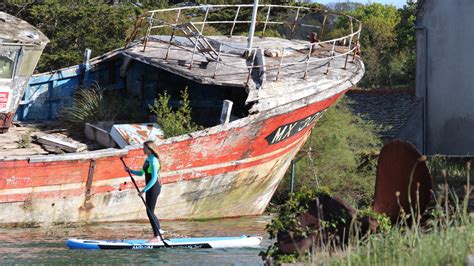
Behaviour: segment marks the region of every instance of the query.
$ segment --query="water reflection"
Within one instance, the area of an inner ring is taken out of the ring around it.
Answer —
[[[73,264],[77,263],[112,264],[147,263],[157,263],[181,265],[185,264],[202,265],[216,264],[223,265],[229,264],[238,265],[261,265],[262,261],[258,254],[261,250],[265,250],[271,244],[265,229],[266,224],[270,221],[271,216],[259,216],[203,221],[162,221],[162,228],[170,232],[164,235],[171,237],[181,236],[198,237],[205,236],[209,237],[219,236],[259,235],[264,237],[261,248],[219,249],[171,249],[149,250],[102,250],[98,251],[84,250],[68,250],[65,245],[65,241],[70,238],[114,239],[149,238],[152,233],[150,225],[146,223],[116,223],[100,224],[76,227],[26,228],[0,229],[0,260],[2,264],[40,263],[57,264],[62,263]]]

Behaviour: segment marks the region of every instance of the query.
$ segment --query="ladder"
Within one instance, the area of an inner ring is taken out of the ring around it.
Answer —
[[[192,22],[187,22],[189,23],[185,23],[175,26],[181,30],[184,34],[192,43],[197,50],[206,57],[207,61],[217,61],[218,57],[218,53],[216,51],[211,45],[204,37],[195,26]]]

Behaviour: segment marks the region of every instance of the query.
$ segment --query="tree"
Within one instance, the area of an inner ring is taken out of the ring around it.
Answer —
[[[407,4],[403,8],[398,10],[400,14],[401,18],[396,28],[397,40],[397,53],[394,54],[390,67],[392,71],[392,79],[395,84],[403,84],[411,86],[415,85],[416,59],[415,53],[416,51],[416,42],[414,25],[416,17],[417,4],[412,1],[408,0]]]
[[[77,64],[82,61],[82,55],[85,48],[90,48],[92,51],[92,57],[97,56],[124,45],[124,41],[130,26],[136,18],[139,11],[133,6],[129,4],[113,5],[109,5],[103,2],[91,1],[92,0],[66,2],[54,0],[47,0],[42,3],[34,5],[29,11],[28,20],[50,38],[51,42],[47,46],[38,66],[38,71],[45,71]]]
[[[415,18],[416,4],[410,1],[403,8],[397,10],[395,6],[378,4],[363,5],[359,5],[352,11],[347,6],[345,9],[347,14],[355,17],[362,22],[362,32],[360,37],[360,41],[362,49],[361,55],[366,67],[366,72],[364,77],[359,84],[359,86],[368,88],[402,86],[413,85],[415,78],[415,34],[413,26]],[[337,22],[335,27],[325,38],[333,38],[347,33],[348,23],[348,19],[342,19]],[[339,8],[344,8],[344,6],[339,6]]]

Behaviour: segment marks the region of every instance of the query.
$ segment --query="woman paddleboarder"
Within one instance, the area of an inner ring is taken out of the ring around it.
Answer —
[[[153,230],[154,237],[148,241],[156,243],[162,241],[160,237],[160,225],[154,211],[156,205],[157,199],[161,191],[161,185],[158,178],[158,174],[160,169],[159,155],[154,151],[154,145],[153,141],[146,141],[143,145],[143,150],[147,157],[144,162],[143,166],[141,170],[133,170],[125,166],[125,171],[133,174],[139,176],[145,175],[146,186],[143,190],[138,193],[141,198],[144,192],[146,195],[147,215]]]

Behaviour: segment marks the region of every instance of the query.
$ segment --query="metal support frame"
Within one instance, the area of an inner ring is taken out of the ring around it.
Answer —
[[[165,62],[168,58],[170,50],[172,44],[172,40],[173,40],[175,32],[175,28],[173,28],[172,34],[171,34],[168,47],[167,50],[167,54],[166,52],[165,59],[164,58]]]
[[[200,29],[200,34],[203,34],[204,29],[207,19],[210,8],[208,7],[207,7],[204,19],[202,23],[201,30]]]
[[[178,8],[177,13],[175,20],[175,23],[178,23],[180,17],[181,11],[181,9],[179,9]]]
[[[194,58],[196,51],[198,43],[198,42],[197,40],[194,44],[192,55],[191,60],[189,67],[189,69],[192,69],[192,65],[193,65]]]
[[[327,15],[328,11],[326,9],[325,12],[323,20],[322,27],[320,35],[320,38],[322,41],[324,33],[327,19]]]
[[[142,52],[145,52],[148,40],[149,35],[150,35],[153,24],[153,21],[152,23],[155,13],[151,13],[153,14],[149,17],[148,22],[148,24],[145,37],[144,40],[144,46]]]
[[[262,32],[261,37],[265,37],[264,36],[266,29],[270,14],[271,9],[271,5],[269,8],[268,6],[268,10],[267,13],[266,18]]]
[[[281,57],[280,59],[278,68],[276,77],[275,81],[278,81],[279,76],[282,63],[283,63],[283,59],[285,51],[285,47],[283,47],[282,50]]]
[[[357,39],[355,43],[356,47],[354,48],[353,57],[352,61],[354,62],[355,61],[356,53],[359,52],[360,54],[360,29],[359,27],[359,31],[357,35]]]
[[[221,50],[222,44],[220,44],[219,47],[218,53],[217,57],[216,64],[214,71],[213,77],[215,80],[216,76],[216,75],[220,59]]]
[[[327,64],[327,70],[325,74],[327,75],[329,73],[330,63],[333,59],[332,57],[335,55],[335,44],[336,42],[335,39],[332,43],[332,50],[330,56],[331,54],[331,60],[330,58]]]
[[[344,67],[343,69],[346,70],[347,68],[347,64],[350,51],[351,53],[352,42],[354,34],[353,29],[353,22],[351,17],[350,19],[350,24],[351,34],[349,39],[348,52],[346,55]]]
[[[312,43],[310,44],[309,45],[309,51],[308,56],[306,62],[304,74],[303,79],[307,79],[307,73],[309,62],[309,61],[311,57],[313,45]]]
[[[253,7],[245,3],[244,5],[215,5],[206,7],[204,15],[200,21],[181,24],[179,22],[182,11],[193,10],[193,7],[173,8],[162,10],[149,11],[148,24],[144,38],[143,52],[145,51],[153,29],[159,29],[167,27],[171,27],[173,30],[170,37],[164,60],[169,60],[171,53],[171,47],[177,34],[177,30],[182,30],[185,35],[192,42],[192,55],[188,57],[192,61],[189,65],[189,69],[193,69],[195,55],[198,51],[205,56],[208,62],[217,61],[212,77],[216,78],[217,72],[220,66],[224,51],[220,45],[218,51],[213,47],[203,35],[203,33],[207,24],[228,24],[232,26],[228,37],[232,37],[235,30],[236,24],[246,24],[250,23],[256,25],[256,16],[259,9],[253,9],[252,15],[255,19],[255,21],[239,20],[241,8]],[[359,21],[352,17],[322,9],[317,10],[324,14],[320,36],[322,39],[328,23],[328,16],[332,14],[343,16],[350,20],[350,27],[351,34],[334,40],[318,42],[317,44],[321,44],[325,43],[332,44],[331,54],[322,58],[313,58],[312,54],[316,48],[313,43],[310,45],[306,60],[284,64],[285,51],[293,46],[282,47],[278,66],[271,66],[272,71],[276,71],[275,82],[279,79],[283,67],[305,64],[297,73],[303,72],[303,79],[308,79],[310,70],[309,65],[314,62],[327,61],[327,70],[325,74],[328,74],[331,63],[337,53],[337,57],[346,55],[344,66],[346,70],[349,54],[357,49],[353,43],[356,38],[360,38],[361,25]],[[228,7],[232,7],[236,8],[234,19],[230,21],[207,21],[210,13],[213,7],[221,8]],[[288,23],[285,21],[273,20],[270,16],[275,7],[281,7],[278,5],[270,5],[257,6],[262,13],[266,13],[266,19],[258,22],[263,24],[262,37],[265,36],[266,30],[271,25],[278,25]],[[289,38],[291,40],[296,30],[296,26],[310,26],[303,24],[299,24],[302,15],[302,11],[314,11],[313,9],[304,7],[288,6],[280,6],[286,8],[291,12],[295,9],[295,16],[292,22]],[[255,50],[252,46],[252,41],[250,37],[245,55],[252,57],[252,66],[246,66],[248,69],[247,83],[250,80],[255,63],[256,53],[251,54]],[[336,41],[349,40],[348,52],[341,54],[335,52]],[[163,12],[176,12],[170,14],[175,23],[160,19]],[[359,23],[357,32],[354,32],[354,19]],[[259,2],[255,0],[254,5]],[[200,27],[195,27],[200,23]]]
[[[249,67],[249,71],[248,75],[247,80],[246,82],[248,83],[250,79],[252,71],[254,67],[255,57],[256,59],[257,50],[255,50],[257,49],[253,50],[252,63],[250,69]]]
[[[293,193],[294,191],[294,187],[295,171],[295,164],[294,160],[291,160],[291,175],[290,192]]]
[[[292,38],[292,36],[294,32],[294,30],[296,26],[297,21],[299,16],[300,8],[297,8],[296,16],[295,17],[292,27],[289,37],[289,40],[293,39]]]
[[[93,206],[91,202],[90,201],[92,196],[90,195],[92,194],[91,191],[94,173],[96,162],[94,159],[90,161],[89,169],[86,184],[86,190],[84,194],[84,201],[82,205],[79,209],[82,210],[87,210],[93,208]]]
[[[249,53],[252,51],[253,45],[254,31],[255,31],[257,12],[258,14],[258,0],[254,0],[254,4],[253,6],[252,13],[251,22],[248,35],[248,40],[247,49]]]
[[[229,36],[230,37],[232,37],[233,31],[235,27],[236,22],[240,11],[241,6],[238,6],[235,17],[233,23]]]

